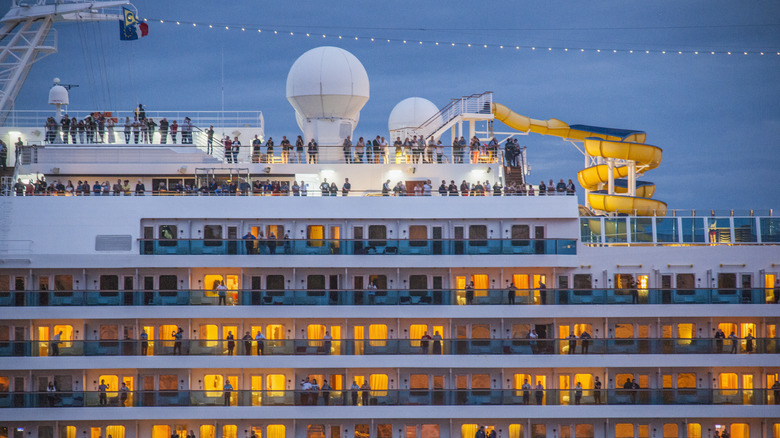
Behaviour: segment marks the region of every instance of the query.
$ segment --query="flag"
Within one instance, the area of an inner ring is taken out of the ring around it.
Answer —
[[[138,33],[138,29],[140,29],[142,37],[148,35],[148,26],[146,23],[140,22],[136,17],[134,12],[123,6],[123,20],[119,20],[120,28],[120,40],[137,40],[139,36]]]

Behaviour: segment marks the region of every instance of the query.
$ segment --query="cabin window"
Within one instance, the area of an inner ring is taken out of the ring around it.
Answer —
[[[326,289],[325,282],[325,275],[307,275],[307,289],[310,291],[322,291]]]
[[[428,280],[426,275],[410,275],[409,280],[409,290],[424,290],[428,288]]]
[[[529,242],[530,236],[530,227],[527,225],[512,225],[511,230],[512,246],[527,246],[531,243]]]
[[[269,425],[267,428],[267,438],[286,438],[286,427],[283,425]]]
[[[749,425],[745,423],[732,423],[730,428],[731,430],[731,436],[734,438],[749,438]]]
[[[718,289],[734,289],[737,287],[736,274],[732,273],[718,273]]]
[[[677,388],[683,389],[687,389],[696,388],[696,375],[693,373],[679,373],[677,379]]]
[[[223,427],[222,438],[237,438],[237,434],[238,430],[236,425],[224,425]]]
[[[176,246],[177,232],[177,225],[159,225],[159,240],[161,240],[157,243],[161,246]]]
[[[427,232],[427,226],[423,225],[413,225],[409,227],[409,245],[412,247],[423,247],[427,245],[427,241],[428,237]]]
[[[487,374],[473,374],[471,381],[471,389],[490,389],[490,376]]]
[[[324,225],[308,225],[307,228],[307,247],[322,247],[324,244]]]
[[[691,289],[695,289],[695,278],[694,274],[687,273],[689,274],[677,274],[676,277],[677,285],[677,289]],[[689,291],[692,293],[695,291]],[[678,294],[680,291],[678,290]]]
[[[200,428],[200,435],[198,435],[202,438],[215,438],[216,435],[215,430],[215,426],[213,425],[201,425]]]
[[[687,426],[687,437],[685,438],[702,438],[701,431],[701,424],[697,423],[688,423]]]
[[[677,438],[679,435],[678,429],[678,425],[673,423],[667,423],[663,425],[663,438]]]
[[[266,278],[266,289],[270,291],[276,290],[281,291],[285,290],[284,279],[284,275],[268,275]]]
[[[410,389],[416,390],[426,389],[430,388],[428,383],[429,379],[427,374],[412,374],[410,377]]]
[[[55,296],[71,296],[73,289],[73,275],[54,275],[54,284]]]
[[[204,246],[218,246],[222,245],[222,225],[204,225],[204,232]]]
[[[630,423],[616,423],[615,426],[615,438],[634,438],[634,425]]]
[[[521,424],[510,424],[509,427],[509,438],[525,438],[523,425]]]
[[[472,246],[487,246],[487,225],[469,225],[469,244]]]
[[[385,225],[369,225],[368,228],[369,246],[385,246],[386,244],[385,240],[387,239],[387,229]]]
[[[634,338],[634,330],[633,324],[615,324],[615,338],[622,339],[629,339]]]
[[[99,279],[100,296],[104,297],[117,296],[119,288],[119,277],[116,275],[101,275]]]
[[[369,333],[370,345],[376,347],[382,347],[386,346],[387,334],[387,325],[383,324],[370,324],[369,327]]]
[[[575,427],[575,438],[594,438],[594,428],[592,424],[577,424]]]
[[[171,435],[170,430],[170,426],[166,425],[154,425],[152,431],[152,438],[169,438]]]
[[[160,275],[159,280],[159,284],[160,296],[176,296],[177,292],[177,275]]]

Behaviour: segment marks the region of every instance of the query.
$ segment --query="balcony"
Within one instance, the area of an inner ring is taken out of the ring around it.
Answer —
[[[591,305],[595,304],[618,305],[683,304],[774,304],[778,295],[771,289],[757,288],[683,289],[540,289],[476,289],[472,291],[461,289],[411,289],[331,290],[315,289],[293,290],[230,290],[226,292],[225,303],[229,305],[340,306],[362,305],[395,306],[402,305]],[[219,305],[218,291],[197,289],[181,290],[78,291],[0,291],[0,307],[77,306],[164,306]]]
[[[769,405],[777,403],[773,389],[698,389],[694,388],[670,389],[612,389],[600,390],[584,389],[580,391],[565,389],[533,389],[526,391],[519,389],[467,389],[463,390],[427,389],[390,390],[386,389],[313,391],[271,390],[173,390],[128,392],[124,399],[118,391],[102,393],[93,391],[21,392],[0,394],[0,408],[118,407],[122,408],[143,407],[198,406],[230,407],[236,406],[364,406],[371,410],[371,406],[502,406],[537,405],[541,406],[586,405]]]
[[[180,239],[176,240],[158,239],[139,239],[141,255],[255,255],[259,256],[276,255],[576,255],[576,239],[552,239],[518,240],[496,239],[472,240],[443,239],[403,240],[305,239],[250,240],[246,239]]]
[[[611,338],[604,339],[446,339],[425,341],[418,339],[334,339],[329,341],[309,339],[265,339],[259,349],[257,341],[236,339],[232,342],[218,339],[201,339],[183,340],[177,344],[172,340],[143,341],[139,340],[91,340],[31,341],[24,340],[0,342],[0,357],[95,356],[227,356],[238,355],[291,356],[346,355],[563,355],[596,354],[602,355],[647,354],[729,354],[744,353],[759,354],[780,354],[780,338],[753,338],[749,348],[745,339],[675,338]]]

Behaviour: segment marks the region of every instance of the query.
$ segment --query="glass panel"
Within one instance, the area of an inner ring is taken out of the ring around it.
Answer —
[[[682,218],[683,243],[704,243],[705,239],[704,218]]]
[[[604,227],[605,241],[608,243],[622,243],[627,242],[626,223],[626,218],[615,218],[617,219],[606,218],[604,221]]]
[[[780,218],[760,218],[761,236],[762,242],[767,243],[775,243],[780,242]]]
[[[633,243],[652,243],[652,218],[631,218],[631,239]]]
[[[469,225],[469,240],[470,245],[475,246],[486,246],[488,242],[484,239],[487,239],[487,225]]]
[[[580,218],[581,238],[582,243],[601,243],[601,220],[597,218],[596,219],[590,218]]]
[[[734,226],[734,243],[753,242],[757,242],[757,236],[755,226],[755,218],[733,218]]]
[[[427,246],[428,242],[427,230],[427,226],[423,225],[413,225],[409,227],[409,245],[413,247],[422,247]]]
[[[729,218],[707,218],[708,240],[709,243],[731,243],[731,238],[730,222]]]
[[[677,218],[655,218],[656,224],[656,240],[660,243],[675,243],[679,241],[678,230],[678,222]]]

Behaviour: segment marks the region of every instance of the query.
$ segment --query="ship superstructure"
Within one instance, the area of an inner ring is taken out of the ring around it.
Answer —
[[[513,438],[697,438],[729,433],[733,438],[780,437],[778,337],[780,272],[780,220],[772,211],[726,212],[669,211],[636,176],[660,164],[660,147],[644,145],[644,133],[524,118],[495,103],[491,92],[462,97],[434,112],[420,100],[403,105],[421,113],[392,118],[387,144],[356,149],[331,140],[354,135],[359,111],[369,96],[367,79],[356,73],[350,80],[354,95],[331,83],[326,94],[309,93],[297,80],[330,81],[326,73],[312,78],[288,77],[288,96],[298,112],[302,133],[320,140],[315,161],[308,142],[268,152],[262,113],[149,113],[144,119],[193,120],[192,142],[165,136],[158,128],[145,143],[140,126],[125,138],[123,119],[137,119],[139,112],[90,114],[112,120],[116,128],[92,143],[67,135],[60,124],[44,132],[38,113],[12,114],[30,122],[2,129],[2,140],[23,141],[14,151],[14,178],[47,180],[47,188],[10,184],[0,203],[0,437],[41,437],[360,438],[508,437]],[[549,190],[527,185],[525,154],[508,161],[503,145],[518,134],[493,132],[494,118],[519,131],[558,136],[585,146],[588,166],[579,176],[592,209],[579,206],[571,186]],[[436,145],[440,138],[477,138],[477,149]],[[393,135],[424,137],[424,147],[395,148]],[[327,47],[313,55],[342,57],[355,72],[355,60]],[[68,190],[68,182],[86,181],[87,190]],[[222,140],[229,135],[243,143],[237,150]],[[210,143],[209,126],[218,126]]]

